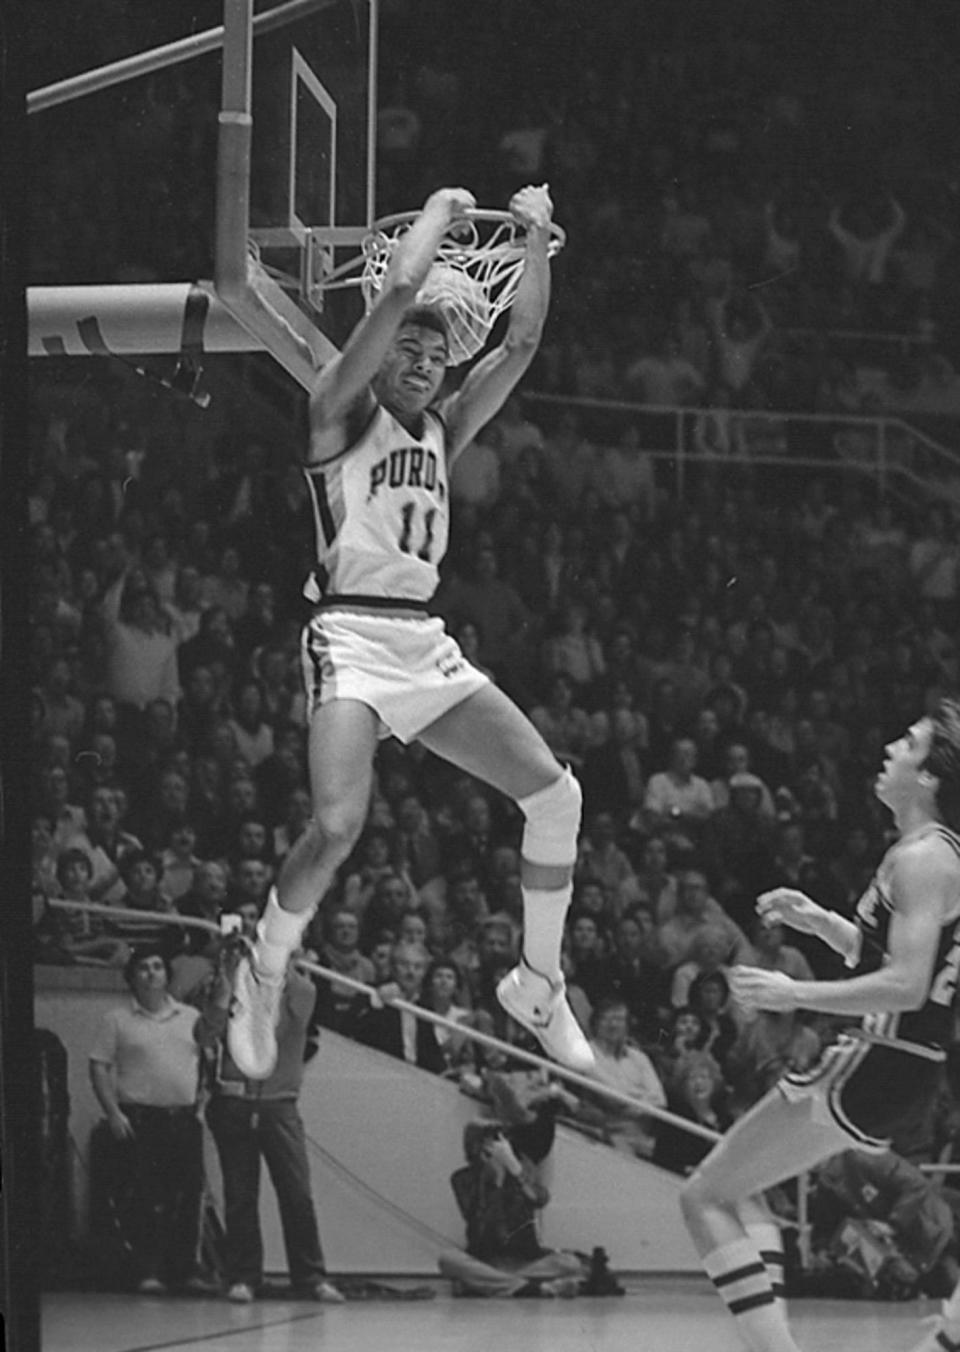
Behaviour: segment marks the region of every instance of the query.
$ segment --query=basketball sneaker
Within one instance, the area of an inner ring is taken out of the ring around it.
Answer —
[[[264,1080],[272,1073],[277,1061],[276,1027],[279,1015],[280,1001],[285,977],[269,978],[256,971],[251,957],[245,955],[239,961],[234,979],[233,996],[227,1030],[227,1047],[232,1058],[245,1078]]]
[[[553,982],[536,972],[522,960],[498,984],[496,993],[500,1004],[513,1019],[537,1038],[549,1056],[570,1069],[586,1074],[595,1070],[595,1060],[592,1050],[567,1001],[563,979]]]

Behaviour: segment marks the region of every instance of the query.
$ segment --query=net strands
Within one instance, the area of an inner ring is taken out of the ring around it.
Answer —
[[[512,1058],[546,1070],[552,1075],[589,1090],[594,1094],[674,1125],[714,1143],[721,1138],[718,1132],[608,1086],[604,1083],[466,1025],[454,1021],[421,1006],[397,998],[389,1001],[393,1007],[412,1014],[418,1019],[446,1028],[471,1041],[505,1052]],[[48,903],[51,907],[101,915],[117,919],[147,920],[151,922],[203,930],[213,935],[221,936],[219,925],[202,919],[119,907],[102,903],[76,902],[51,897]],[[379,1008],[383,1003],[376,988],[312,961],[298,957],[293,961],[300,970],[366,995]]]
[[[483,347],[497,318],[513,303],[525,263],[524,227],[507,212],[473,211],[453,223],[439,244],[436,260],[417,296],[417,303],[438,305],[447,321],[450,334],[449,366],[459,365],[473,357]],[[361,289],[368,312],[382,289],[395,248],[416,217],[416,212],[381,219],[363,241]],[[566,239],[559,227],[552,227],[548,253],[553,258]]]

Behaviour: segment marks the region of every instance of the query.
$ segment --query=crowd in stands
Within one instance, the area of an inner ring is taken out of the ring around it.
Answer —
[[[835,972],[828,950],[754,921],[754,898],[774,885],[796,886],[848,916],[890,839],[891,823],[871,793],[886,742],[960,679],[958,514],[949,504],[903,505],[866,481],[778,480],[706,470],[679,494],[643,456],[636,427],[608,446],[570,409],[549,416],[515,398],[466,453],[453,482],[454,534],[436,603],[469,657],[517,700],[584,787],[585,811],[564,960],[573,1008],[592,1036],[602,1082],[720,1132],[786,1069],[811,1065],[838,1023],[791,1012],[742,1021],[730,1003],[725,969],[741,961],[823,978]],[[847,92],[859,118],[844,145],[828,142],[844,104],[839,58],[830,99],[787,81],[778,42],[711,31],[699,46],[643,45],[611,65],[617,4],[592,19],[585,47],[551,42],[551,67],[520,83],[511,74],[537,24],[573,23],[583,6],[504,4],[497,6],[516,43],[502,42],[485,6],[462,12],[462,40],[479,43],[474,75],[454,75],[455,39],[449,34],[426,66],[413,64],[403,43],[386,44],[383,209],[413,207],[436,181],[463,181],[499,204],[518,182],[549,178],[568,234],[547,340],[531,383],[541,390],[729,407],[860,409],[852,364],[784,358],[786,329],[804,325],[923,332],[946,361],[956,361],[956,186],[942,170],[951,132],[941,119],[924,125],[925,156],[911,156],[925,91],[915,79],[879,102],[866,82]],[[167,923],[170,917],[254,916],[310,812],[298,643],[312,528],[304,491],[282,448],[260,444],[222,410],[218,441],[204,437],[201,413],[91,357],[80,375],[53,361],[32,380],[30,523],[33,903],[37,962],[123,966],[135,942],[163,940],[181,997],[201,987],[211,959],[203,932]],[[307,931],[307,953],[342,975],[382,988],[383,1009],[345,985],[319,981],[315,1021],[455,1080],[526,1134],[533,1159],[559,1115],[616,1147],[684,1172],[708,1143],[587,1092],[575,1094],[450,1031],[411,1021],[389,1003],[396,996],[524,1046],[493,994],[520,943],[519,817],[508,802],[423,751],[384,742],[365,833]],[[35,255],[36,280],[130,280],[210,274],[200,181],[203,117],[184,142],[197,108],[173,76],[156,80],[155,161],[169,230],[118,228],[124,211],[153,211],[150,198],[130,194],[106,236],[66,227],[77,164],[54,158],[32,205],[53,215]],[[955,1129],[949,1098],[941,1122],[921,1124],[895,1148],[913,1160],[933,1157]],[[57,897],[157,914],[158,922],[50,907]],[[503,87],[500,127],[476,113],[480,77]],[[384,23],[400,34],[410,7],[384,3]],[[135,117],[121,128],[133,166],[139,134]],[[823,170],[815,184],[801,172],[812,156]],[[480,60],[494,33],[498,60]]]
[[[832,974],[828,951],[753,922],[754,897],[778,883],[797,886],[848,915],[889,838],[890,824],[870,790],[886,741],[958,677],[956,522],[942,505],[912,514],[853,489],[811,481],[799,499],[744,480],[704,481],[681,502],[662,486],[629,505],[604,506],[598,491],[599,462],[568,422],[546,433],[515,400],[485,434],[500,446],[502,482],[490,507],[455,498],[455,542],[436,603],[475,660],[518,699],[584,788],[585,810],[565,961],[576,1012],[594,1036],[604,1082],[706,1122],[723,1123],[757,1098],[785,1067],[810,1064],[831,1032],[828,1021],[776,1014],[741,1024],[729,1004],[725,967],[744,961],[777,967],[795,976]],[[256,510],[274,495],[271,471],[235,467],[232,492],[243,501],[224,526],[214,515],[164,519],[163,497],[139,491],[163,466],[149,463],[115,500],[93,446],[75,473],[72,429],[37,444],[36,477],[52,484],[35,501],[32,609],[33,845],[38,960],[123,965],[130,943],[166,937],[184,991],[203,976],[204,934],[167,923],[176,914],[215,921],[223,910],[259,909],[284,857],[309,818],[296,597],[285,588]],[[384,743],[366,831],[308,931],[308,947],[326,966],[510,1039],[515,1035],[492,992],[520,942],[519,819],[509,803],[416,747]],[[348,988],[319,983],[318,1021],[434,1070],[484,1084],[485,1053],[422,1024],[412,1042],[396,1009],[375,1010]],[[604,1109],[599,1100],[566,1108],[587,1129],[649,1158],[664,1150],[654,1123]],[[49,908],[56,895],[158,914],[159,921]],[[573,435],[582,481],[574,494],[567,448]],[[309,537],[297,517],[283,543]],[[103,510],[92,517],[81,506],[96,496]]]
[[[647,402],[845,414],[902,406],[960,412],[958,306],[956,45],[946,40],[940,10],[889,4],[867,21],[852,4],[834,7],[831,39],[791,6],[744,3],[704,15],[695,3],[645,5],[642,42],[622,41],[635,28],[632,3],[618,0],[585,11],[579,0],[495,1],[449,24],[443,0],[391,0],[381,6],[377,213],[410,210],[441,182],[464,182],[485,205],[503,207],[517,185],[547,180],[569,237],[537,380],[542,389]],[[178,280],[211,275],[215,137],[219,89],[215,62],[165,70],[116,94],[120,109],[90,137],[83,134],[84,105],[43,115],[31,129],[44,153],[33,196],[32,282]],[[50,47],[45,33],[26,45],[38,86],[70,65],[95,64],[203,26],[202,6],[171,3],[134,38],[125,13],[113,24],[91,22],[82,3]],[[118,166],[129,191],[105,198],[100,162]],[[210,26],[220,22],[218,3],[208,0]],[[307,22],[297,27],[297,42],[311,41]]]

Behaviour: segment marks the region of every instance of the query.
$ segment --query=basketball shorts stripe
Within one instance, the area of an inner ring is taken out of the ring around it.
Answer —
[[[791,1102],[814,1099],[814,1113],[837,1124],[849,1138],[852,1147],[871,1153],[881,1153],[889,1149],[892,1136],[933,1110],[942,1068],[940,1064],[907,1051],[873,1043],[854,1036],[842,1035],[809,1071],[787,1074],[778,1083],[778,1089]]]
[[[440,716],[489,683],[488,678],[467,661],[455,640],[446,633],[442,619],[431,616],[399,616],[349,610],[319,610],[304,628],[301,641],[302,666],[309,716],[318,708],[336,699],[355,699],[368,705],[379,716],[382,736],[394,736],[405,743],[413,740]]]

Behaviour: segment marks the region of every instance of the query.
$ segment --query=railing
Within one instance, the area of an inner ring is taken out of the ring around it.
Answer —
[[[777,327],[778,337],[799,340],[821,348],[849,343],[856,345],[859,352],[873,348],[890,353],[903,353],[915,348],[925,348],[934,346],[933,335],[917,332],[879,331],[839,328],[826,329],[802,326]]]
[[[806,470],[863,474],[875,482],[882,496],[892,487],[906,487],[928,498],[957,498],[960,494],[960,455],[897,417],[653,405],[631,401],[567,396],[531,391],[523,394],[525,406],[574,410],[587,437],[601,444],[616,444],[626,426],[633,425],[639,432],[638,453],[672,468],[678,499],[684,496],[691,466],[769,466],[785,471]],[[728,450],[712,450],[704,440],[712,427],[722,429]]]
[[[569,1069],[545,1058],[400,998],[390,1000],[392,1006],[413,1015],[416,1019],[446,1028],[463,1038],[502,1052],[514,1059],[547,1071],[553,1076],[616,1104],[634,1109],[646,1116],[665,1122],[713,1144],[722,1138],[720,1133],[635,1097],[612,1088],[592,1077]],[[199,918],[167,915],[98,903],[75,902],[53,898],[48,903],[55,908],[96,914],[118,920],[126,919],[168,924],[177,928],[190,928],[214,935],[222,934],[217,925]],[[803,1267],[809,1266],[811,1255],[809,1208],[810,1174],[804,1171],[797,1176],[797,1215],[796,1224],[800,1262]],[[347,987],[367,997],[375,1004],[383,1006],[377,989],[318,963],[298,958],[294,962],[304,972]],[[960,1173],[960,1165],[940,1162],[919,1165],[924,1174]],[[790,1222],[779,1222],[788,1228]]]
[[[554,1076],[619,1104],[666,1122],[712,1143],[720,1139],[720,1133],[635,1097],[612,1088],[591,1077],[569,1069],[540,1056],[400,998],[390,999],[391,1006],[411,1014],[419,1020],[443,1027],[471,1041],[504,1052],[512,1058],[546,1070]],[[101,903],[76,902],[52,897],[49,901],[51,907],[105,916],[115,920],[126,919],[168,925],[174,928],[191,928],[218,936],[222,933],[216,924],[197,918],[119,907]],[[384,1002],[376,988],[307,959],[297,958],[294,963],[303,971],[354,990],[366,996],[379,1008]]]

